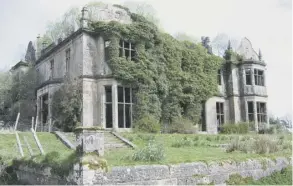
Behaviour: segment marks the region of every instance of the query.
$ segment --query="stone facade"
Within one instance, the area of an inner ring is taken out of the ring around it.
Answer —
[[[252,177],[255,181],[263,177],[271,175],[274,171],[281,171],[282,169],[292,165],[292,159],[280,157],[275,160],[268,159],[258,160],[254,159],[241,162],[232,162],[234,161],[218,163],[215,162],[207,164],[202,162],[185,163],[174,165],[142,165],[136,166],[114,167],[108,172],[86,168],[80,169],[79,168],[75,169],[66,177],[61,177],[52,173],[50,168],[46,168],[43,170],[37,170],[27,167],[20,166],[17,170],[17,175],[20,183],[44,185],[42,184],[52,184],[56,185],[63,184],[98,185],[177,185],[189,185],[208,184],[212,183],[217,184],[224,184],[228,180],[230,175],[237,174],[241,175],[243,177]]]
[[[259,58],[258,54],[254,51],[250,42],[247,38],[244,38],[236,52],[237,54],[241,55],[243,59],[238,63],[234,63],[234,61],[227,61],[219,72],[218,75],[218,83],[219,95],[213,97],[207,100],[204,105],[205,111],[204,119],[202,124],[208,133],[218,133],[218,126],[227,123],[250,122],[254,123],[256,130],[268,126],[267,103],[268,98],[266,84],[266,64]],[[251,73],[248,76],[247,72]]]
[[[76,31],[63,40],[58,39],[58,43],[54,43],[47,47],[34,46],[38,49],[35,52],[32,42],[29,43],[26,58],[30,60],[35,66],[38,84],[37,91],[37,114],[39,130],[44,130],[52,124],[51,104],[53,95],[58,89],[62,83],[65,77],[72,79],[81,78],[83,95],[82,121],[82,126],[98,126],[106,129],[118,131],[131,131],[132,125],[132,93],[131,86],[123,88],[119,81],[112,78],[112,71],[108,65],[106,52],[109,41],[102,33],[96,33],[91,31],[87,28],[90,21],[103,21],[107,22],[113,20],[126,24],[131,23],[131,19],[126,11],[117,7],[106,6],[93,11],[97,12],[88,12],[87,8],[82,8],[81,28]],[[249,40],[244,38],[236,52],[244,58],[240,63],[236,64],[231,61],[226,62],[220,72],[219,79],[221,83],[218,85],[219,91],[219,95],[212,97],[205,102],[202,118],[202,129],[208,133],[218,133],[219,125],[230,122],[235,123],[242,121],[249,121],[254,122],[257,129],[264,126],[260,123],[268,123],[267,112],[267,94],[265,78],[266,64],[261,60],[261,56],[254,51]],[[14,67],[14,72],[21,71],[27,67],[20,63]],[[203,37],[203,45],[210,50],[208,43],[209,41],[208,37]],[[247,83],[247,68],[251,71],[250,83]],[[257,84],[255,73],[261,73],[258,77]],[[259,85],[259,77],[263,84]],[[260,105],[264,111],[260,112]],[[132,43],[128,43],[129,47]],[[32,57],[36,54],[36,58]],[[262,119],[258,119],[261,115]]]

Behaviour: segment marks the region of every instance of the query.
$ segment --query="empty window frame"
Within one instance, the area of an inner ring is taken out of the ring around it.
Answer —
[[[112,86],[105,86],[105,114],[106,118],[105,116],[106,122],[105,120],[106,126],[106,128],[112,128],[113,126],[113,120],[112,103]]]
[[[252,73],[251,69],[245,69],[245,73],[246,85],[252,85],[252,74],[251,71]]]
[[[50,62],[50,79],[53,79],[54,71],[54,60],[53,58]]]
[[[118,127],[121,128],[131,128],[132,122],[132,109],[133,105],[132,100],[132,89],[128,87],[124,87],[118,86],[118,108]]]
[[[262,102],[257,102],[257,118],[259,123],[263,123],[267,121],[267,116],[266,107],[266,103]]]
[[[218,82],[218,85],[222,85],[222,81],[221,76],[222,78],[222,74],[221,70],[218,70],[217,78]]]
[[[224,124],[224,103],[222,102],[216,102],[216,109],[217,119],[217,123],[218,127]]]
[[[120,40],[119,47],[119,57],[126,57],[126,58],[131,60],[134,61],[136,56],[135,45],[132,43],[126,41]]]
[[[254,106],[253,101],[248,101],[247,104],[248,121],[250,122],[254,122]]]
[[[255,69],[254,70],[254,75],[255,81],[255,85],[262,86],[264,86],[264,71],[263,70]]]
[[[66,62],[65,66],[66,70],[65,68],[66,75],[69,71],[70,61],[70,55],[71,51],[70,48],[66,50],[66,59],[65,64]]]

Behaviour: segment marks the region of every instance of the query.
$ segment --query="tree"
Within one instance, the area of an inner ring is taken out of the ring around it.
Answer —
[[[230,37],[226,34],[224,33],[220,33],[212,40],[211,45],[213,49],[214,54],[215,54],[219,56],[223,57],[228,46],[229,41],[230,41],[231,49],[235,51],[236,50],[239,43],[239,40],[236,38]]]
[[[72,80],[66,79],[58,91],[55,92],[53,96],[52,107],[53,124],[58,128],[63,130],[64,131],[71,132],[81,121],[82,99],[82,93],[81,84],[80,80]]]
[[[11,75],[8,73],[10,72],[0,72],[0,121],[4,121],[4,122],[8,120],[9,110],[8,104],[9,106],[11,101],[10,98],[10,92],[12,84],[12,82]]]
[[[160,26],[160,22],[157,16],[157,14],[156,10],[153,8],[154,7],[146,2],[128,1],[127,0],[124,4],[125,7],[129,8],[129,10],[133,13],[137,13],[135,14],[141,15],[147,19],[149,21],[153,23],[161,29]]]
[[[198,43],[198,39],[195,37],[182,32],[179,32],[174,35],[174,36],[177,40],[182,41],[188,41],[194,43]]]

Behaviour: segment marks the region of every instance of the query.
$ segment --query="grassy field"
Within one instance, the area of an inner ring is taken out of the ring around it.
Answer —
[[[67,148],[54,134],[43,132],[38,132],[37,135],[41,144],[42,144],[43,149],[46,154],[54,152],[54,151],[58,151],[60,155],[56,158],[56,162],[60,162],[68,158],[74,151]],[[0,134],[0,157],[3,159],[1,160],[8,163],[10,162],[14,159],[17,158],[21,158],[21,156],[18,150],[15,134]],[[29,159],[30,157],[29,151],[27,147],[25,145],[24,139],[23,137],[25,136],[33,151],[36,161],[41,161],[43,156],[37,156],[40,155],[40,150],[39,150],[31,132],[19,132],[19,134],[20,140],[23,146],[23,150],[24,152],[25,158]]]
[[[272,158],[280,156],[288,157],[292,155],[292,148],[284,149],[278,151],[274,153],[265,154],[247,153],[236,151],[229,153],[227,153],[225,149],[218,146],[224,144],[228,144],[231,140],[240,135],[205,135],[183,134],[145,134],[129,133],[125,133],[122,135],[131,141],[139,147],[137,148],[142,148],[148,144],[151,139],[156,143],[160,144],[164,150],[165,154],[165,159],[160,161],[144,162],[146,161],[133,161],[126,157],[133,155],[132,154],[136,151],[131,149],[121,150],[117,150],[109,152],[106,152],[106,158],[110,166],[126,165],[149,164],[175,164],[185,162],[203,161],[207,162],[211,161],[215,161],[232,160],[239,161],[251,158],[257,158],[268,157]],[[192,145],[188,146],[176,147],[172,146],[175,145],[173,144],[183,139],[185,139],[192,142]],[[291,135],[277,135],[273,136],[270,136],[270,138],[284,138],[284,142],[291,145],[292,137]],[[252,138],[256,137],[256,135],[241,135],[242,141]]]
[[[186,162],[203,161],[215,161],[232,160],[239,161],[251,158],[273,157],[282,156],[288,157],[292,155],[292,148],[283,149],[273,153],[266,154],[246,153],[238,151],[227,153],[225,149],[218,146],[222,144],[228,144],[231,140],[240,135],[205,135],[183,134],[155,134],[133,133],[123,133],[122,135],[137,145],[138,149],[145,147],[150,141],[160,145],[164,152],[165,156],[164,160],[147,162],[148,161],[134,161],[127,157],[133,156],[131,155],[138,150],[128,149],[114,150],[105,152],[105,157],[109,166],[148,164],[174,164]],[[46,154],[58,151],[59,155],[53,159],[55,163],[66,161],[70,155],[72,155],[75,151],[68,149],[54,134],[37,132],[37,134]],[[0,134],[0,157],[2,157],[2,161],[10,161],[15,158],[20,158],[20,154],[18,151],[15,136],[14,134]],[[40,152],[30,132],[20,132],[19,134],[22,144],[24,144],[23,136],[26,136],[32,148],[35,155],[39,155]],[[280,138],[284,138],[284,143],[291,144],[292,139],[292,135],[274,135],[269,137]],[[174,147],[174,143],[178,142],[185,139],[193,144],[186,146]],[[257,135],[241,135],[241,140],[243,141],[256,136]],[[30,158],[29,152],[27,147],[23,146],[24,152],[26,159]],[[36,156],[33,161],[40,162],[44,159],[44,156]]]

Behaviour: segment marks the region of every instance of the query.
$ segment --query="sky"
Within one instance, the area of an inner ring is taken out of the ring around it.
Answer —
[[[209,36],[211,39],[220,33],[225,33],[231,37],[238,38],[247,37],[252,43],[253,48],[257,51],[260,47],[264,59],[267,64],[267,70],[266,77],[268,93],[269,97],[268,108],[269,113],[279,117],[286,116],[292,117],[292,0],[141,0],[135,1],[145,2],[152,5],[156,11],[161,25],[166,32],[173,34],[180,32],[199,38],[202,36]],[[0,70],[7,70],[16,63],[24,56],[27,45],[30,40],[35,40],[38,34],[43,34],[49,21],[53,21],[62,16],[62,14],[72,6],[80,6],[95,0],[0,0],[0,23],[2,24],[0,28]],[[107,0],[106,2],[118,4],[123,4],[126,0]]]

